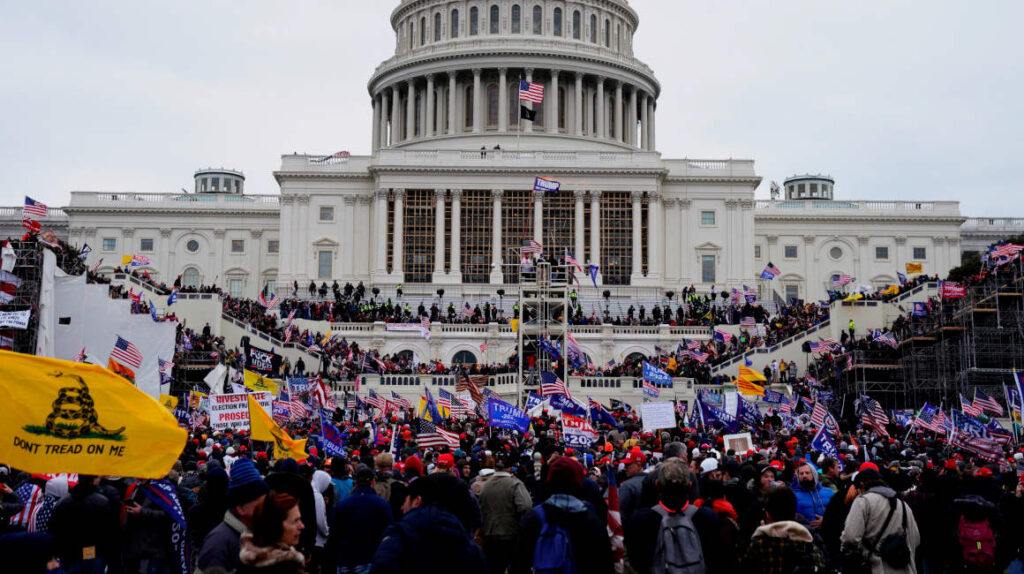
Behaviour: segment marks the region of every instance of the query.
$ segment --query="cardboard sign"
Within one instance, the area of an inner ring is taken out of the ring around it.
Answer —
[[[730,434],[722,436],[726,451],[732,450],[739,455],[745,455],[749,450],[753,450],[753,444],[751,434],[747,431],[746,433]]]
[[[651,402],[643,403],[641,407],[641,414],[643,429],[645,431],[655,431],[659,429],[667,429],[676,428],[674,404],[670,401],[664,401],[662,402]]]

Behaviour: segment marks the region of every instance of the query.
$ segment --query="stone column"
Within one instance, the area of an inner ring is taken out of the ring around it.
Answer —
[[[591,109],[586,113],[586,117],[584,122],[585,132],[585,136],[592,137],[596,134],[595,117],[595,109]],[[586,87],[584,90],[584,98],[587,103],[586,106],[593,106],[593,95],[594,88],[590,87]]]
[[[575,206],[574,221],[574,247],[573,256],[579,261],[583,260],[584,246],[584,202],[586,191],[580,189],[574,191]]]
[[[626,136],[626,143],[635,147],[637,146],[637,116],[638,96],[636,87],[633,85],[630,95],[629,112],[626,116],[627,126],[624,132]]]
[[[656,143],[656,102],[653,96],[649,98],[649,116],[650,136],[648,141],[650,150],[653,151],[657,150]]]
[[[534,202],[534,223],[533,236],[535,241],[543,243],[543,197],[546,192],[534,190],[533,194]]]
[[[533,129],[533,121],[528,121],[524,124],[522,124],[522,131],[525,133],[532,133]],[[533,68],[526,68],[524,71],[526,81],[531,82],[533,81]],[[534,108],[534,104],[530,102],[525,102],[519,101],[520,105],[524,106],[531,110],[535,109]]]
[[[551,77],[549,88],[550,96],[546,99],[550,101],[548,112],[545,119],[547,127],[547,133],[552,134],[558,133],[559,100],[558,83],[559,70],[553,69],[550,71]]]
[[[503,284],[502,253],[502,205],[503,189],[491,189],[492,199],[492,261],[490,279],[490,284]]]
[[[665,236],[664,217],[661,202],[661,195],[659,191],[648,191],[649,221],[648,246],[649,262],[647,277],[652,279],[659,280],[663,277],[663,251],[665,243]]]
[[[649,109],[648,103],[649,95],[644,94],[640,104],[641,120],[641,149],[645,151],[650,151],[650,136]]]
[[[450,71],[448,74],[449,81],[448,94],[448,134],[453,136],[456,132],[456,103],[457,93],[456,72]]]
[[[804,300],[819,299],[823,299],[826,293],[826,288],[822,282],[827,277],[815,277],[812,272],[813,266],[813,252],[816,237],[813,235],[804,235],[801,251],[798,255],[803,259],[805,283]],[[784,296],[784,286],[779,286],[783,291]]]
[[[338,238],[339,243],[355,246],[354,230],[357,217],[357,196],[353,195],[346,195],[343,199],[345,207],[345,225],[342,236]],[[354,277],[356,274],[356,266],[357,262],[355,256],[353,255],[354,251],[350,248],[347,253],[347,257],[342,258],[340,264],[341,271],[339,277]],[[300,291],[304,286],[300,282]],[[365,199],[373,200],[372,196]]]
[[[375,276],[379,278],[383,277],[386,273],[387,225],[387,205],[388,189],[378,189],[375,193],[375,212],[374,247],[373,251],[374,255],[374,260],[373,271]]]
[[[404,198],[406,193],[404,189],[393,189],[394,206],[393,256],[392,273],[399,283],[403,282],[404,276]]]
[[[381,124],[381,102],[380,95],[375,95],[373,98],[373,113],[372,136],[371,150],[375,152],[376,150],[380,148]]]
[[[433,136],[434,125],[435,97],[434,74],[427,75],[426,100],[424,118],[424,128],[422,132],[426,138]]]
[[[389,143],[388,117],[390,110],[390,97],[387,88],[381,90],[381,112],[379,128],[379,140],[380,148],[388,147]]]
[[[400,120],[401,113],[400,104],[400,93],[397,84],[392,87],[391,135],[390,145],[396,145],[401,141]]]
[[[597,115],[596,120],[597,124],[596,129],[596,136],[600,139],[604,139],[606,136],[606,132],[607,122],[605,114],[604,87],[605,78],[599,76],[597,79]]]
[[[461,201],[462,189],[451,189],[450,192],[452,200],[451,233],[451,264],[450,275],[454,281],[461,282]]]
[[[574,98],[574,132],[577,137],[583,136],[583,74],[578,71],[575,75]]]
[[[439,281],[444,274],[445,221],[445,201],[446,189],[435,189],[436,204],[435,211],[435,258],[433,276],[434,281]]]
[[[692,200],[688,199],[679,199],[679,224],[682,230],[682,236],[683,238],[680,261],[680,280],[686,287],[690,283],[695,283],[693,267],[695,261],[694,256],[694,251],[695,241],[693,236],[694,226],[690,220],[690,214],[689,209],[692,204]]]
[[[508,120],[509,110],[507,82],[507,68],[499,68],[499,112],[498,129],[499,133],[505,133],[508,129]]]
[[[625,123],[623,120],[623,89],[621,81],[617,81],[615,86],[615,112],[613,124],[616,141],[623,142],[623,127]]]
[[[407,84],[406,127],[406,141],[414,139],[416,126],[415,119],[415,104],[416,90],[414,80],[410,79]]]
[[[631,273],[634,280],[642,278],[642,254],[641,203],[643,195],[643,191],[631,191],[632,209],[632,266]]]
[[[591,208],[590,255],[590,263],[601,266],[600,227],[600,208],[601,190],[590,190]],[[604,273],[599,271],[599,278]]]
[[[682,227],[678,218],[677,199],[669,197],[661,197],[661,209],[664,222],[663,228],[664,244],[662,255],[664,283],[666,287],[675,287],[680,277],[679,261],[683,252],[681,246],[681,237]],[[673,253],[673,257],[666,256],[667,253]]]
[[[482,70],[478,68],[472,69],[473,77],[473,133],[482,133],[482,120],[483,116],[482,111],[481,76]]]

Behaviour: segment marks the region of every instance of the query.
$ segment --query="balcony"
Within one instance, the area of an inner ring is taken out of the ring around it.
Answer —
[[[756,200],[755,207],[757,214],[797,215],[822,214],[826,213],[835,214],[869,214],[911,216],[915,215],[931,217],[960,217],[959,202],[955,201],[906,201],[860,200],[833,201],[825,200]]]
[[[81,209],[88,210],[150,209],[163,207],[169,210],[216,210],[266,212],[279,210],[279,195],[247,195],[202,193],[198,194],[165,193],[101,192],[73,191],[68,209],[73,210]]]

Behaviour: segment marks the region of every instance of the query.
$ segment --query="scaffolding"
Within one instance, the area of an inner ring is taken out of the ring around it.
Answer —
[[[3,311],[11,312],[31,310],[27,328],[23,330],[0,330],[0,338],[10,339],[12,351],[21,353],[36,354],[39,325],[38,313],[43,269],[43,246],[35,241],[21,241],[11,240],[9,245],[14,251],[16,258],[11,274],[19,280],[20,284],[13,294],[13,298],[0,306]]]
[[[566,350],[565,341],[568,332],[570,308],[570,294],[569,278],[572,271],[568,266],[553,265],[549,262],[537,262],[534,271],[523,270],[519,275],[518,292],[518,302],[520,310],[520,321],[516,330],[518,347],[517,403],[522,404],[524,393],[537,388],[540,383],[540,372],[550,371],[566,381],[565,361],[555,361],[540,346],[541,339],[547,339],[564,358]]]

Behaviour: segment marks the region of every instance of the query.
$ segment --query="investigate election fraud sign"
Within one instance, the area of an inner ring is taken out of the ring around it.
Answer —
[[[4,412],[0,419],[0,459],[13,467],[32,473],[75,473],[93,475],[118,475],[153,479],[164,477],[180,454],[187,439],[187,433],[164,406],[123,378],[99,366],[4,351],[0,351],[0,404],[4,404]]]
[[[213,430],[240,429],[249,429],[249,414],[248,397],[250,393],[260,405],[268,414],[272,415],[273,394],[266,392],[211,395],[209,409],[210,425]]]

